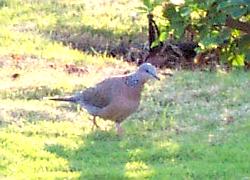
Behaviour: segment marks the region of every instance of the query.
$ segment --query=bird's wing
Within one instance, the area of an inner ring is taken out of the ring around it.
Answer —
[[[111,79],[107,79],[97,84],[96,86],[88,88],[85,90],[81,92],[76,95],[79,103],[86,106],[93,106],[97,108],[102,108],[108,105],[111,101],[112,97],[111,93],[112,83]]]
[[[119,96],[112,101],[105,107],[99,110],[97,115],[104,119],[107,119],[118,122],[121,122],[127,117],[134,112],[138,108],[139,102],[137,101],[130,100],[124,97],[120,96]]]

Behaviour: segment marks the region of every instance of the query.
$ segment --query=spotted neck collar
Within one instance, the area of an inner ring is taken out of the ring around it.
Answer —
[[[125,83],[127,86],[132,87],[136,87],[139,83],[139,78],[135,73],[133,74],[132,74],[128,76],[127,77]]]

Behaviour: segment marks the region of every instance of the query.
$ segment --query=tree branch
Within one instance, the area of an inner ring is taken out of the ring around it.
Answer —
[[[231,28],[234,28],[242,31],[248,34],[250,34],[250,23],[244,22],[242,22],[238,20],[233,19],[232,17],[228,16],[226,20],[225,25]]]

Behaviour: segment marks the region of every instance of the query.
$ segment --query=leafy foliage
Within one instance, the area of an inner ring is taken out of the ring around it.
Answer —
[[[143,5],[142,7],[138,7],[137,9],[144,13],[151,13],[154,9],[155,7],[161,4],[161,0],[152,0],[154,1],[148,0],[142,0],[143,4]]]
[[[173,33],[174,37],[179,40],[183,39],[187,33],[191,33],[199,44],[198,51],[205,51],[213,49],[219,49],[220,54],[221,61],[228,62],[233,65],[240,66],[244,65],[244,61],[250,60],[250,52],[249,54],[250,44],[249,25],[250,19],[249,13],[250,7],[250,0],[187,0],[181,4],[175,4],[168,0],[166,1],[162,1],[163,15],[168,21],[160,37],[160,41],[166,40],[169,33]],[[156,7],[156,3],[151,3],[151,5],[147,7]]]

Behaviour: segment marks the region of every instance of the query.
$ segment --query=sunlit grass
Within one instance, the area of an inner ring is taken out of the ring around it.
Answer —
[[[137,35],[142,32],[141,27],[146,25],[144,20],[138,15],[135,17],[131,14],[139,2],[131,2],[124,0],[112,3],[108,1],[103,2],[95,1],[50,1],[16,1],[12,0],[9,2],[4,0],[0,13],[0,25],[1,29],[0,36],[0,56],[15,54],[33,56],[40,58],[65,62],[85,62],[88,57],[81,52],[76,50],[71,47],[72,41],[77,46],[90,50],[94,47],[104,48],[118,42],[119,38],[132,36],[130,39],[141,41],[141,35]],[[133,18],[136,18],[136,26],[133,19]],[[61,44],[66,42],[67,46]],[[83,45],[79,45],[76,44],[85,44]],[[87,61],[89,64],[91,61]]]
[[[3,28],[0,34],[0,51],[1,57],[3,56],[18,55],[26,57],[31,57],[39,59],[46,59],[52,61],[59,61],[62,63],[75,63],[102,64],[105,62],[114,62],[114,59],[106,57],[104,55],[100,55],[101,58],[94,57],[90,55],[84,54],[84,53],[66,46],[61,43],[54,41],[54,42],[38,34],[18,32],[13,32]]]
[[[189,72],[185,71],[175,72],[173,77],[165,77],[161,75],[162,81],[148,83],[143,92],[141,105],[138,111],[127,119],[123,124],[126,133],[121,138],[116,136],[113,122],[97,119],[101,129],[91,130],[90,116],[84,111],[80,111],[79,107],[68,103],[48,101],[45,97],[58,95],[62,97],[91,86],[109,76],[123,73],[127,70],[134,70],[134,66],[100,54],[89,55],[62,43],[58,40],[53,39],[53,33],[60,33],[61,37],[77,40],[84,36],[92,39],[99,43],[99,37],[114,40],[123,34],[132,39],[135,32],[141,32],[144,20],[139,17],[133,15],[134,23],[131,24],[131,13],[138,2],[124,0],[118,1],[32,1],[6,0],[0,2],[0,72],[0,179],[141,179],[246,179],[250,177],[249,155],[250,143],[250,115],[249,72],[235,71],[227,73],[221,70],[214,72]],[[72,65],[84,69],[82,73],[69,72],[65,65]],[[14,74],[20,75],[13,79]]]
[[[72,177],[76,177],[80,174],[76,172],[69,172],[69,168],[68,163],[65,159],[61,158],[56,155],[49,152],[44,149],[44,145],[51,143],[62,142],[66,144],[73,144],[70,142],[77,142],[75,141],[70,141],[70,137],[64,138],[56,138],[56,141],[54,140],[53,136],[62,136],[66,132],[56,131],[57,125],[56,123],[48,124],[44,127],[43,127],[45,123],[40,123],[39,122],[40,126],[39,130],[36,125],[35,128],[30,127],[28,131],[24,128],[10,127],[6,130],[2,129],[0,136],[1,142],[0,146],[1,156],[1,167],[4,167],[4,169],[0,169],[2,177],[6,176],[9,178],[16,178],[21,179],[29,177],[37,178],[42,176],[43,173],[46,178],[46,176],[51,177],[54,175],[59,178]],[[44,134],[40,131],[43,129],[48,132],[49,128],[50,128],[49,134]],[[69,130],[69,123],[65,126],[63,126],[63,123],[60,123],[60,127],[67,127]],[[45,138],[49,136],[51,138]]]
[[[126,163],[125,168],[125,176],[127,176],[129,178],[140,179],[151,177],[153,172],[151,168],[146,165],[145,163],[141,161],[139,162],[133,161],[135,162],[130,162]]]
[[[233,72],[228,74],[192,72],[176,72],[173,78],[165,78],[160,82],[153,82],[144,90],[141,107],[138,112],[131,116],[123,125],[126,132],[123,138],[116,137],[113,123],[97,119],[102,130],[91,131],[91,123],[87,114],[77,110],[77,107],[64,103],[51,102],[46,100],[27,99],[32,94],[18,95],[13,99],[6,96],[1,100],[0,113],[2,127],[0,135],[1,166],[0,171],[2,175],[11,178],[23,177],[40,178],[44,173],[44,177],[93,179],[97,178],[112,179],[162,179],[175,177],[179,179],[188,178],[243,178],[249,176],[249,163],[244,163],[249,156],[249,119],[250,115],[248,98],[248,94],[244,90],[249,84],[248,73],[242,72]],[[71,86],[82,83],[88,87],[92,84],[84,81],[76,75],[68,75],[63,71],[50,69],[46,71],[56,72],[65,77],[65,81],[73,80]],[[54,83],[49,83],[47,76],[41,74],[40,85],[47,83],[48,93],[55,88]],[[97,73],[90,72],[86,74],[90,79],[96,76],[103,75],[104,71]],[[67,85],[63,85],[61,95],[73,89],[67,89]],[[27,92],[36,93],[31,87],[27,86]],[[43,92],[39,91],[38,96],[42,97]],[[16,90],[22,88],[17,84]],[[28,77],[23,79],[24,84]],[[6,91],[7,95],[13,93]],[[44,72],[38,70],[38,74]],[[34,79],[37,76],[29,76]]]

